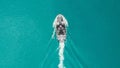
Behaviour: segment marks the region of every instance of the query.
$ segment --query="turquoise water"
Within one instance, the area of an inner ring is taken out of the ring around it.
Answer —
[[[118,0],[60,0],[62,1],[54,0],[0,0],[0,68],[41,68],[41,64],[44,68],[57,68],[58,62],[59,62],[58,53],[57,46],[58,48],[58,41],[54,39],[51,43],[50,39],[53,31],[52,24],[54,19],[56,15],[60,13],[64,15],[68,21],[69,23],[69,28],[68,30],[69,34],[66,42],[65,53],[64,51],[65,58],[64,65],[68,68],[120,68],[120,29],[120,5],[120,1]]]

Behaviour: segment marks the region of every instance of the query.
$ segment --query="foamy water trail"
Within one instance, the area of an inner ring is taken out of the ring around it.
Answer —
[[[65,46],[64,42],[59,42],[59,61],[58,68],[65,68],[64,65],[63,60],[64,62],[64,46]]]

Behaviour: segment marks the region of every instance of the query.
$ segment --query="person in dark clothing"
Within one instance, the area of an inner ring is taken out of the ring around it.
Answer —
[[[66,32],[65,25],[61,23],[58,25],[56,26],[58,27],[56,27],[58,35],[65,35]]]

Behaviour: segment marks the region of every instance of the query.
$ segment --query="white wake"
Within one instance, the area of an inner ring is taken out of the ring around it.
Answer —
[[[65,68],[63,63],[64,59],[64,46],[65,46],[64,42],[59,42],[59,61],[58,68]]]

